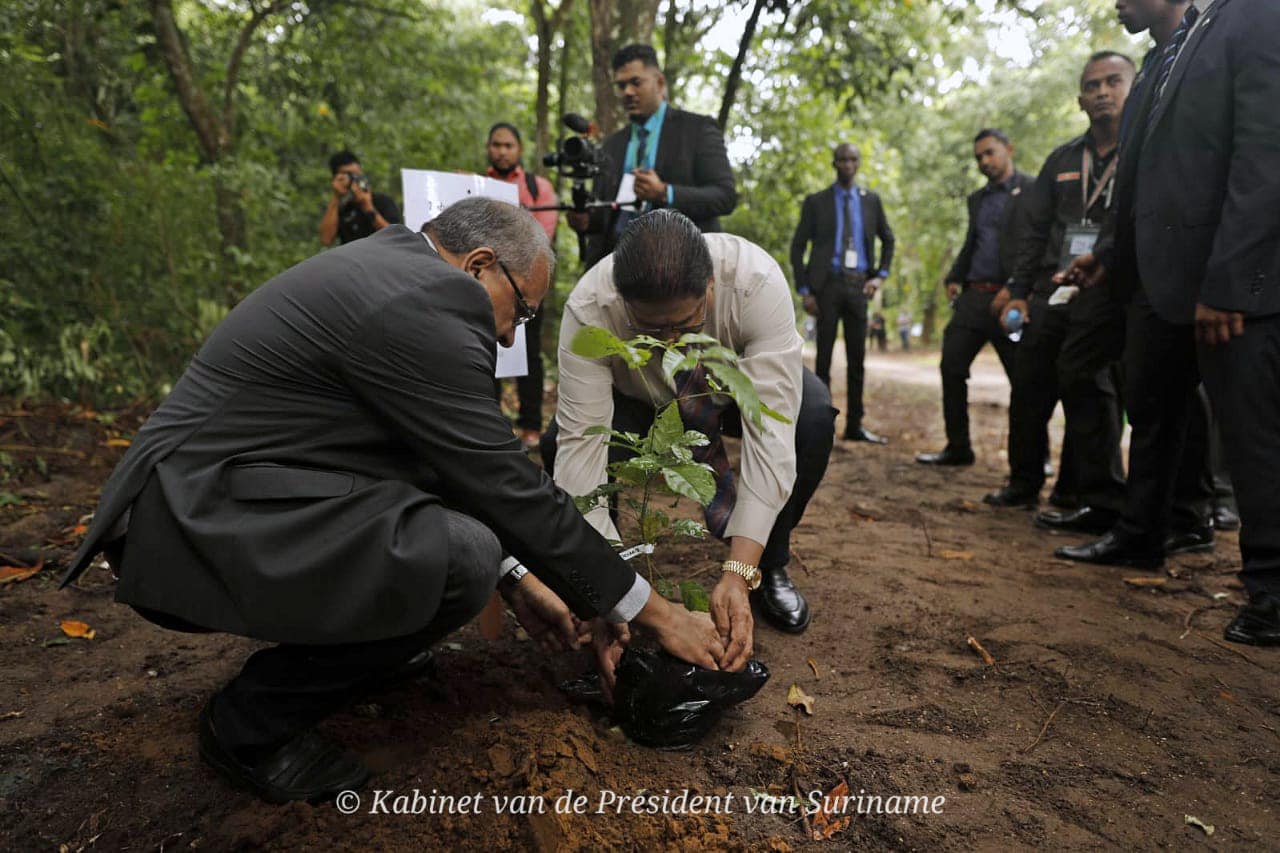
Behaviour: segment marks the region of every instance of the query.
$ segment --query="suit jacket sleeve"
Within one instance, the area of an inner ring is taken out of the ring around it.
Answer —
[[[946,277],[946,282],[964,282],[969,269],[976,240],[977,204],[977,193],[970,195],[967,200],[968,222],[965,241]]]
[[[872,270],[872,275],[881,271],[890,272],[895,249],[895,236],[887,220],[879,194],[875,196],[878,218],[877,236],[880,242],[880,254],[879,263]]]
[[[697,222],[730,214],[736,205],[736,184],[727,156],[723,135],[711,117],[690,115],[695,124],[690,130],[693,161],[693,180],[689,185],[673,184],[673,207]]]
[[[1226,193],[1198,302],[1211,307],[1250,314],[1268,312],[1277,301],[1275,289],[1280,286],[1280,109],[1280,7],[1273,3],[1256,3],[1247,25],[1250,33],[1240,38],[1241,54],[1234,63],[1232,149],[1226,180]],[[1264,286],[1272,292],[1263,293]]]
[[[813,239],[814,221],[814,195],[805,198],[802,204],[800,219],[792,239],[790,249],[790,258],[796,290],[803,293],[809,291],[809,283],[806,270],[805,259],[806,248]]]
[[[582,619],[608,613],[635,583],[635,573],[586,522],[569,497],[523,455],[493,395],[493,374],[496,360],[492,310],[486,294],[469,278],[458,272],[397,297],[366,320],[351,341],[343,367],[351,387],[387,427],[432,467],[451,502],[492,529],[506,550],[525,564]]]
[[[1015,219],[1021,216],[1022,228],[1016,230],[1017,237],[1012,255],[1013,261],[1010,286],[1012,298],[1026,299],[1032,288],[1035,278],[1045,254],[1046,246],[1053,224],[1056,208],[1056,180],[1057,166],[1056,159],[1052,155],[1042,168],[1034,184],[1023,194],[1019,210],[1015,211]]]

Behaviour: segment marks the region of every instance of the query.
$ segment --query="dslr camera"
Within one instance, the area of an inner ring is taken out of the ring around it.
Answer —
[[[370,182],[367,176],[361,173],[347,173],[347,174],[348,179],[346,192],[341,196],[341,205],[346,206],[350,204],[354,201],[354,190],[358,187],[367,193],[370,188]]]

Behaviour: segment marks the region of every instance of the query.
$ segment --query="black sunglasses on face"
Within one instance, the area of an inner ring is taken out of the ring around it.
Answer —
[[[527,303],[520,289],[503,261],[497,260],[498,265],[513,289],[517,305],[517,313],[514,321],[515,325],[521,325],[527,323],[536,317],[538,311]]]

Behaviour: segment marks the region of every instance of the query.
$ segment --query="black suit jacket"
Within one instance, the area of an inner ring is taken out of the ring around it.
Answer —
[[[837,225],[834,185],[806,197],[802,205],[801,216],[790,247],[792,272],[797,289],[820,289],[827,276],[836,248],[835,244]],[[891,265],[895,244],[894,234],[887,221],[880,198],[875,192],[859,187],[859,194],[863,227],[869,251],[869,275],[874,276],[880,271],[888,271]],[[806,263],[805,252],[810,243],[812,247]],[[879,244],[878,256],[876,249],[877,239]]]
[[[1035,180],[1033,176],[1016,170],[1010,199],[1001,215],[999,252],[1000,274],[997,283],[1005,283],[1013,273],[1016,260],[1017,229],[1020,223],[1021,195],[1033,187]],[[983,189],[979,188],[967,197],[968,223],[965,241],[946,277],[946,282],[966,282],[977,240],[977,220]]]
[[[493,395],[496,339],[491,302],[474,280],[441,259],[417,232],[391,225],[374,235],[309,259],[276,277],[241,302],[214,331],[160,407],[145,424],[104,488],[97,514],[65,580],[73,580],[103,546],[114,525],[132,506],[116,599],[202,627],[278,642],[341,643],[405,635],[425,627],[437,609],[446,576],[448,537],[441,507],[444,501],[489,525],[504,545],[583,618],[608,612],[631,587],[636,574],[587,523],[572,502],[522,451]]]
[[[1141,284],[1155,312],[1169,323],[1192,323],[1196,303],[1257,317],[1280,313],[1280,5],[1272,0],[1216,0],[1187,39],[1164,91],[1144,127],[1140,114],[1126,143],[1133,173],[1129,202],[1124,207],[1132,237],[1115,248],[1131,253]]]
[[[721,231],[719,217],[732,213],[737,201],[735,180],[727,158],[723,135],[713,118],[676,109],[668,105],[662,126],[655,158],[655,170],[659,177],[674,188],[672,207],[689,217],[704,233]],[[595,196],[604,202],[615,199],[622,179],[631,129],[629,124],[607,138],[602,147],[607,162],[594,184]],[[600,210],[592,216],[588,232],[585,266],[589,267],[613,250],[617,212]]]

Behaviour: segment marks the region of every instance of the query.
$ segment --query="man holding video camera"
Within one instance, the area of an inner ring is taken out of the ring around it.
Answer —
[[[331,246],[336,236],[343,245],[367,236],[391,224],[401,223],[400,212],[394,200],[389,195],[373,192],[370,183],[354,153],[347,149],[334,154],[329,161],[332,177],[331,183],[332,195],[319,227],[319,238],[325,246]]]
[[[567,217],[570,226],[587,237],[583,261],[587,269],[611,252],[620,233],[632,217],[651,209],[672,208],[688,216],[703,233],[720,231],[719,216],[730,214],[737,202],[735,180],[727,158],[723,134],[712,118],[673,108],[666,101],[666,82],[652,46],[634,43],[619,50],[612,59],[614,83],[630,120],[628,126],[608,137],[602,145],[607,164],[594,183],[595,197],[605,202],[634,197],[636,204],[618,211],[570,212]]]

